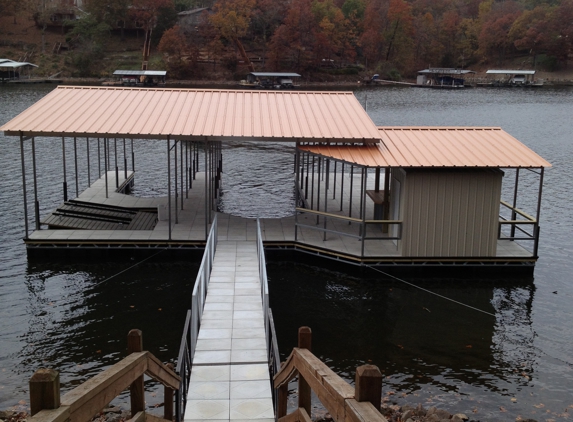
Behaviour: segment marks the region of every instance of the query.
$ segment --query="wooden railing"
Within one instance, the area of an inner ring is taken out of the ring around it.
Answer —
[[[129,356],[67,393],[60,400],[60,392],[59,373],[52,369],[39,369],[32,377],[30,381],[30,400],[32,417],[27,422],[89,422],[96,414],[109,405],[112,400],[128,387],[130,388],[131,408],[131,422],[161,422],[167,420],[171,422],[173,418],[173,391],[179,389],[180,379],[174,372],[171,364],[165,365],[149,352],[142,351],[141,330],[131,330],[128,335],[128,346]],[[145,405],[143,379],[145,373],[164,385],[164,419],[145,413]]]
[[[378,368],[373,365],[364,365],[357,368],[355,387],[353,387],[337,375],[310,351],[311,345],[311,330],[307,327],[300,327],[299,332],[299,347],[294,349],[289,357],[274,378],[274,388],[278,390],[277,416],[278,422],[310,422],[311,406],[311,389],[336,421],[355,422],[387,422],[386,418],[380,413],[382,386],[382,376]],[[298,408],[287,416],[288,383],[298,375]]]

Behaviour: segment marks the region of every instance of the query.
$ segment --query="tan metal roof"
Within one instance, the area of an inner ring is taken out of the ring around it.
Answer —
[[[262,91],[212,90],[105,87],[60,86],[0,128],[8,135],[43,136],[75,136],[174,139],[205,140],[219,140],[235,138],[262,140],[284,141],[379,142],[380,136],[377,129],[352,92]]]
[[[333,145],[301,145],[301,149],[316,154],[369,167],[485,167],[506,168],[525,167],[529,168],[552,167],[549,163],[516,139],[500,128],[490,127],[379,127],[382,141],[376,145],[355,146]]]

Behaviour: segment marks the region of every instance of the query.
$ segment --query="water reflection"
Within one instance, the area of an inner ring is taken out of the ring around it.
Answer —
[[[513,397],[536,380],[534,334],[532,327],[532,305],[536,294],[532,279],[514,280],[510,284],[505,280],[411,279],[406,281],[422,286],[440,296],[434,295],[375,273],[371,270],[357,268],[353,273],[327,272],[320,268],[289,262],[274,262],[269,264],[271,302],[283,359],[295,347],[298,326],[307,325],[313,329],[313,352],[349,382],[353,382],[356,367],[366,363],[376,364],[384,374],[384,393],[388,402],[403,403],[446,404],[453,411],[464,411],[479,407],[480,416],[495,415],[495,406],[487,405],[487,410],[473,401],[476,395],[490,400],[497,395]],[[296,287],[287,281],[298,279]],[[513,411],[524,410],[514,404]]]
[[[126,338],[130,329],[139,328],[143,331],[144,350],[149,350],[163,362],[172,362],[176,360],[175,346],[179,343],[187,310],[190,306],[191,293],[198,269],[198,264],[177,262],[163,263],[156,259],[145,262],[126,273],[120,273],[136,262],[97,264],[72,264],[36,263],[29,265],[25,280],[28,295],[26,306],[28,328],[21,335],[20,342],[24,345],[12,355],[23,377],[18,389],[24,390],[30,375],[39,367],[50,367],[59,369],[63,391],[68,391],[98,373],[104,368],[116,363],[126,355]],[[151,395],[147,403],[162,402],[162,395],[154,399]],[[147,388],[153,392],[157,389],[155,383],[148,383]]]

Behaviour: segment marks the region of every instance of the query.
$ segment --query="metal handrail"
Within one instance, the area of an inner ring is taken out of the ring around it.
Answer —
[[[177,362],[176,372],[181,378],[181,387],[176,394],[176,421],[179,422],[183,421],[188,387],[190,380],[191,368],[196,347],[202,314],[207,294],[207,288],[213,264],[217,243],[218,225],[217,218],[215,214],[205,247],[205,249],[192,294],[191,309],[188,310]]]
[[[402,234],[403,220],[369,220],[343,216],[341,215],[325,212],[297,207],[296,209],[298,218],[298,213],[309,213],[324,218],[324,226],[322,227],[315,226],[299,223],[297,218],[295,218],[295,241],[297,238],[298,232],[298,228],[305,228],[318,231],[324,233],[324,240],[326,240],[326,233],[332,233],[341,236],[351,237],[359,240],[362,245],[361,252],[361,256],[364,257],[365,241],[377,240],[378,241],[387,241],[402,240]],[[366,230],[367,226],[373,224],[398,225],[399,231],[398,236],[366,236]],[[358,224],[360,228],[358,234],[354,234],[330,229],[327,229],[327,218],[331,218]]]
[[[267,358],[269,366],[270,379],[272,380],[275,374],[279,372],[280,368],[280,357],[273,316],[269,304],[269,296],[268,281],[266,267],[266,262],[260,224],[260,220],[257,218],[257,248],[259,268],[259,275],[261,287],[261,294],[264,317],[267,352]],[[272,388],[274,409],[276,415],[278,400],[278,393],[276,389]]]

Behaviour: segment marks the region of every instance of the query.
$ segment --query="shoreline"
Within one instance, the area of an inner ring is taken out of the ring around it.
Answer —
[[[366,83],[363,81],[358,80],[356,81],[302,81],[295,89],[307,90],[311,89],[320,90],[324,90],[329,88],[346,89],[354,90],[359,87],[375,87],[396,86],[407,87],[416,86],[415,81],[397,81],[395,82],[387,81],[375,83]],[[121,85],[114,85],[115,80],[108,78],[94,78],[65,77],[61,78],[39,78],[23,79],[15,81],[6,81],[5,84],[28,84],[49,83],[67,85],[106,86],[123,86]],[[233,80],[229,81],[221,80],[169,80],[163,88],[188,88],[241,89],[239,82]],[[554,87],[560,87],[573,86],[573,79],[549,78],[538,78],[543,81],[543,86]],[[475,84],[484,78],[476,77],[467,80],[467,88],[481,88]]]

